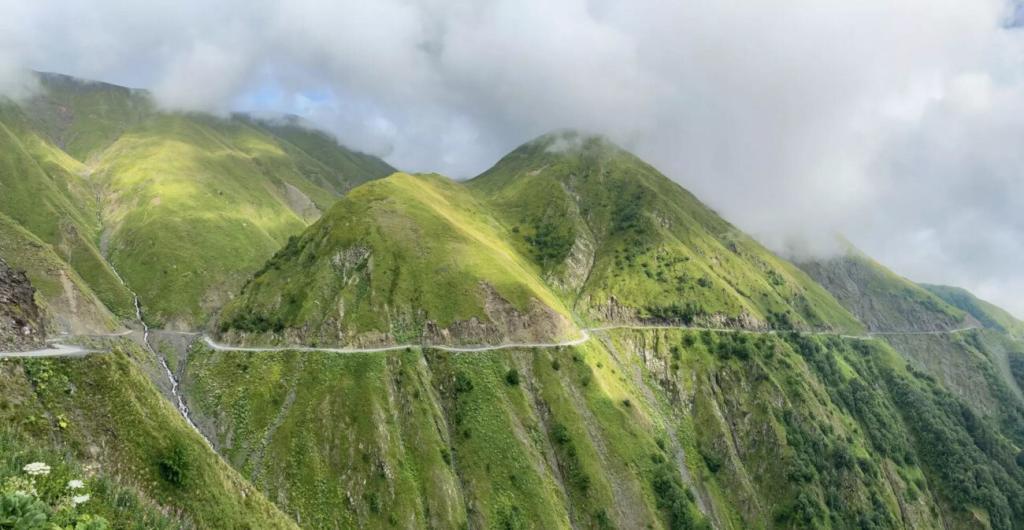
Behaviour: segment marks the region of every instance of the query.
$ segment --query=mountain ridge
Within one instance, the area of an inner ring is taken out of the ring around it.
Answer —
[[[41,90],[24,101],[0,103],[0,188],[0,211],[50,246],[116,316],[126,322],[135,318],[133,299],[121,278],[134,288],[154,326],[182,329],[200,327],[289,236],[301,230],[353,185],[394,171],[384,161],[343,148],[329,135],[268,126],[245,118],[226,118],[160,111],[147,92],[55,74],[37,74]],[[95,320],[77,318],[67,304],[49,303],[50,310],[63,312],[51,320],[61,326],[75,321],[77,333],[88,325],[94,333],[110,330],[109,325],[95,326]],[[40,259],[16,258],[27,267]],[[30,276],[42,277],[42,271],[29,270]],[[7,253],[23,247],[11,245]]]

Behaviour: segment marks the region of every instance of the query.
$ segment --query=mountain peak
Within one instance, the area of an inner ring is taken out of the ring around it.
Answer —
[[[572,129],[558,129],[542,135],[526,143],[523,147],[528,146],[535,148],[542,147],[545,152],[554,154],[576,152],[586,150],[600,150],[607,149],[622,150],[604,135]]]
[[[566,130],[546,134],[517,148],[489,170],[469,182],[470,188],[493,208],[511,229],[522,253],[532,257],[549,282],[575,300],[575,307],[584,318],[600,321],[679,321],[712,327],[762,328],[776,327],[857,329],[860,325],[823,290],[802,273],[735,228],[675,182],[644,161],[601,136]]]

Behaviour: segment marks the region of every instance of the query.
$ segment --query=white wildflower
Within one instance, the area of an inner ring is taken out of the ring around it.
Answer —
[[[74,479],[76,480],[70,480],[67,484],[67,488],[73,490],[82,489],[84,486],[84,482],[81,480]]]
[[[86,502],[90,499],[90,495],[88,494],[73,496],[71,500],[73,505],[77,506],[82,504]]]
[[[34,462],[24,466],[23,469],[24,472],[31,476],[44,476],[49,474],[51,469],[49,465],[41,462]]]

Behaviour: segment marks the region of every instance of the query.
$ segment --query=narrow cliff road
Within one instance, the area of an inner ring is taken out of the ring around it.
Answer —
[[[51,357],[82,357],[97,351],[74,345],[67,345],[59,343],[52,343],[46,348],[34,350],[5,352],[0,352],[0,359],[5,358],[28,358]]]
[[[787,330],[775,330],[755,331],[725,328],[710,328],[664,325],[611,325],[589,328],[582,328],[579,338],[559,342],[541,343],[506,343],[494,345],[481,345],[455,346],[432,344],[404,344],[376,347],[343,347],[339,348],[306,346],[291,346],[255,347],[224,344],[214,341],[210,336],[202,334],[203,342],[209,347],[217,351],[256,352],[290,351],[336,353],[340,354],[375,353],[404,350],[408,348],[425,348],[456,353],[474,353],[512,349],[551,348],[575,346],[585,343],[592,339],[592,333],[627,329],[632,330],[673,330],[706,331],[730,333],[765,334],[777,335],[791,332]],[[872,332],[862,335],[850,335],[816,331],[798,332],[802,335],[813,336],[837,336],[842,338],[858,340],[868,340],[885,336],[932,335],[955,334],[980,328],[974,327],[965,327],[952,330],[936,331],[914,331]],[[0,358],[81,356],[98,352],[74,346],[55,344],[50,348],[24,352],[0,352]],[[121,337],[124,333],[105,335],[91,335],[91,337]],[[148,336],[150,331],[147,326],[144,331],[144,340],[148,347]],[[164,366],[172,382],[177,383],[166,364]],[[200,335],[200,333],[183,333],[187,334]]]

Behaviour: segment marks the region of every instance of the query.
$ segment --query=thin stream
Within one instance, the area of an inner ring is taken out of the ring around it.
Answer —
[[[115,269],[114,273],[121,282],[131,293],[133,297],[133,302],[137,319],[141,324],[143,328],[143,342],[146,348],[156,356],[164,370],[168,380],[171,385],[171,393],[174,398],[176,406],[179,411],[188,424],[199,434],[210,447],[214,447],[209,439],[205,436],[192,419],[188,408],[179,392],[179,382],[170,369],[164,356],[160,355],[150,342],[149,337],[150,330],[144,319],[140,301],[138,295],[127,284]]]

